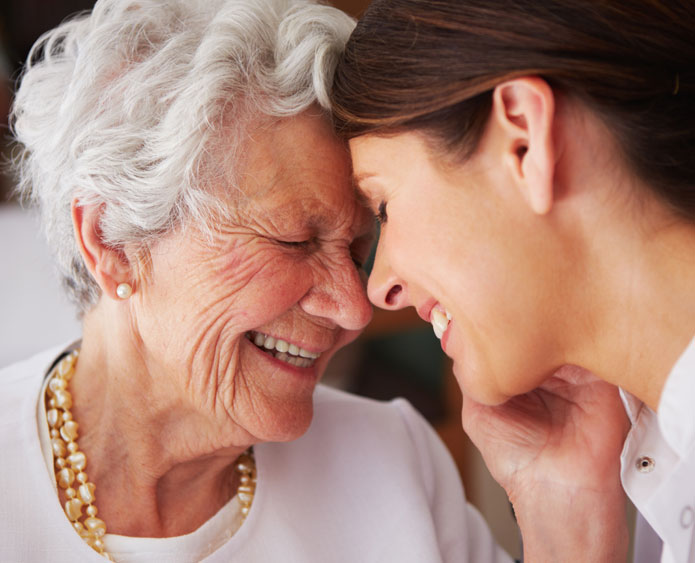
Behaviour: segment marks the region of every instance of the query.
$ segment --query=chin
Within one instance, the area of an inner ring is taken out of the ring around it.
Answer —
[[[508,401],[512,397],[488,390],[481,390],[483,391],[471,392],[464,391],[464,394],[471,399],[482,405],[490,407],[496,407],[502,405]]]
[[[288,442],[299,438],[305,434],[309,428],[313,419],[313,398],[299,403],[292,402],[279,405],[266,417],[259,421],[259,427],[250,432],[262,442]]]
[[[471,377],[470,374],[474,372],[469,368],[465,369],[461,368],[457,363],[454,363],[453,371],[460,389],[465,396],[482,405],[489,406],[498,406],[508,401],[511,397],[498,391],[488,385],[482,385],[481,382],[485,383],[491,381],[491,378],[482,376]]]

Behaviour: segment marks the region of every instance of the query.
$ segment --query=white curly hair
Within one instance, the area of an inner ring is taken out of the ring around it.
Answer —
[[[99,0],[91,12],[77,15],[40,37],[29,55],[13,105],[10,124],[18,144],[13,159],[20,196],[39,207],[45,232],[69,296],[84,313],[98,301],[101,291],[83,263],[72,229],[71,203],[74,198],[104,208],[100,226],[104,242],[117,248],[132,245],[145,249],[161,235],[192,220],[208,225],[217,200],[205,186],[211,183],[210,161],[216,153],[216,136],[231,119],[238,124],[234,147],[224,146],[225,158],[233,160],[244,152],[244,124],[260,115],[276,118],[295,115],[315,104],[329,110],[329,91],[336,62],[355,22],[340,10],[306,0]]]

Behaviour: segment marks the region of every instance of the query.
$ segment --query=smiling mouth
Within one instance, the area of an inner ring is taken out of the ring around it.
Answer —
[[[280,339],[255,331],[250,331],[246,333],[246,338],[262,351],[276,359],[299,368],[307,368],[313,366],[320,355],[304,349]]]
[[[439,304],[432,309],[430,321],[436,336],[440,341],[447,329],[452,317],[448,310],[447,310]]]

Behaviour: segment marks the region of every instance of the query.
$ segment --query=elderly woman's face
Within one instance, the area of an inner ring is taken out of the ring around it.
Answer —
[[[238,186],[218,186],[231,215],[216,225],[214,240],[194,231],[168,236],[152,250],[151,274],[131,299],[146,361],[170,383],[174,377],[182,408],[213,418],[216,428],[230,429],[230,422],[251,441],[293,439],[304,432],[312,416],[312,392],[332,353],[355,338],[371,319],[371,308],[365,296],[364,276],[359,267],[369,251],[373,234],[373,217],[355,199],[350,179],[350,165],[347,150],[336,140],[324,118],[305,114],[252,132]]]

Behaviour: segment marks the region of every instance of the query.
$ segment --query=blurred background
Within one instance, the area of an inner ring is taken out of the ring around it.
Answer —
[[[373,321],[360,339],[337,355],[324,379],[326,383],[363,395],[384,400],[404,396],[430,421],[448,447],[460,471],[468,497],[483,513],[497,539],[513,557],[520,557],[519,537],[505,493],[490,477],[478,453],[462,431],[460,420],[461,394],[451,372],[451,365],[444,355],[430,325],[419,318],[412,309],[395,312],[376,311]],[[0,177],[0,306],[5,313],[0,324],[0,367],[25,358],[52,345],[69,342],[79,337],[80,327],[72,307],[63,295],[53,269],[51,257],[39,231],[38,221],[32,210],[22,209],[12,196],[12,180],[2,168]],[[12,149],[6,122],[13,89],[29,50],[40,34],[61,22],[66,16],[92,7],[94,0],[5,0],[0,3],[0,150],[5,161]],[[332,4],[357,18],[368,4],[368,0],[333,0]]]

